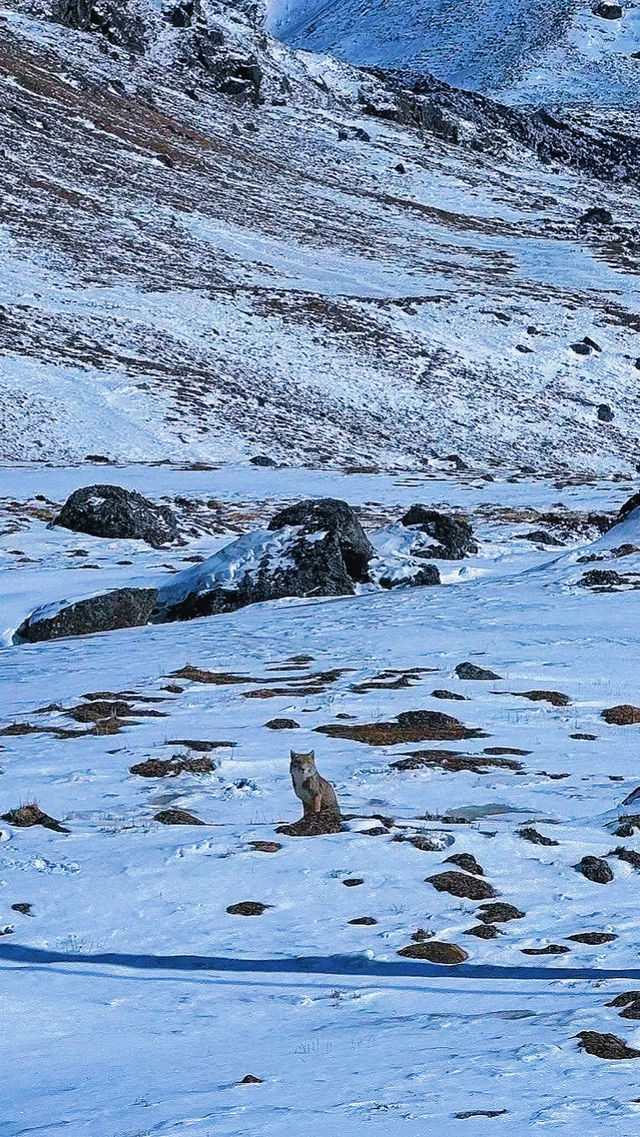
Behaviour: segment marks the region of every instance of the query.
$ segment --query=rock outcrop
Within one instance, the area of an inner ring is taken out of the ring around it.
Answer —
[[[157,590],[153,588],[123,588],[114,591],[58,607],[48,606],[36,610],[20,626],[14,636],[14,643],[33,643],[114,630],[121,628],[141,626],[148,622],[157,597]]]
[[[76,490],[69,498],[51,524],[97,537],[116,539],[141,539],[156,548],[179,540],[176,518],[168,507],[155,505],[140,494],[116,485],[97,484]]]

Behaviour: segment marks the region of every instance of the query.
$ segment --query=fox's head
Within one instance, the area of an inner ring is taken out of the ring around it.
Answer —
[[[295,767],[304,771],[305,769],[309,770],[315,768],[315,752],[298,753],[291,750],[290,753],[290,764],[292,768]]]

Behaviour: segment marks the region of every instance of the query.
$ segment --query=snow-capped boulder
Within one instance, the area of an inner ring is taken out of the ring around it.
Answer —
[[[299,527],[302,533],[309,534],[322,530],[336,535],[347,572],[354,581],[364,581],[368,579],[368,564],[374,554],[374,549],[367,537],[354,511],[346,502],[337,499],[325,498],[299,502],[278,512],[269,523],[269,530],[273,531],[286,526]]]
[[[176,576],[159,593],[154,622],[167,622],[232,611],[253,603],[290,597],[351,595],[355,590],[355,583],[363,579],[374,551],[352,510],[346,503],[329,499],[302,502],[276,514],[267,530],[258,530],[236,540],[202,563]]]
[[[97,484],[76,490],[68,499],[50,525],[57,526],[99,537],[117,539],[140,539],[155,547],[179,540],[176,518],[168,507],[155,505],[140,494],[118,486]]]
[[[148,622],[156,601],[157,591],[153,588],[124,588],[68,604],[49,605],[33,612],[18,629],[14,637],[14,643],[32,643],[144,625]]]
[[[433,540],[435,544],[421,543],[420,555],[447,560],[459,560],[479,550],[473,538],[473,530],[471,524],[462,518],[449,516],[415,503],[400,520],[403,526],[420,532]]]

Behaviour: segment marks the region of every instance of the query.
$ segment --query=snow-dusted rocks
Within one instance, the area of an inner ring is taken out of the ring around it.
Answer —
[[[345,502],[323,499],[319,501],[302,502],[276,513],[268,528],[245,535],[196,567],[176,576],[167,586],[159,591],[155,622],[167,622],[232,611],[253,603],[290,597],[353,595],[356,582],[366,579],[367,567],[374,551],[353,511]]]
[[[124,588],[78,601],[70,604],[52,605],[36,610],[19,627],[13,640],[17,643],[32,643],[113,630],[123,628],[140,626],[148,622],[156,600],[157,592],[155,588]]]
[[[175,517],[168,507],[155,505],[138,493],[118,486],[101,484],[80,488],[72,494],[52,523],[64,528],[98,537],[142,540],[155,547],[177,541],[179,536]]]
[[[462,518],[449,516],[415,503],[402,518],[401,523],[404,527],[415,529],[433,539],[434,544],[423,545],[420,551],[422,555],[438,559],[457,560],[478,551],[478,547],[473,538],[473,530],[471,524]]]

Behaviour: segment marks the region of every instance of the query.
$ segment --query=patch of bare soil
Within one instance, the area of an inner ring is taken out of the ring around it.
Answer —
[[[178,808],[174,808],[161,811],[154,815],[154,820],[166,825],[196,825],[201,826],[207,824],[187,811]]]
[[[435,889],[440,892],[446,892],[454,896],[474,900],[483,900],[497,896],[496,890],[485,880],[459,872],[447,871],[427,878],[426,882],[432,884]]]
[[[531,751],[519,748],[500,746],[496,746],[494,747],[486,747],[483,751],[484,754],[493,756],[508,755],[525,756],[531,753]]]
[[[196,774],[203,774],[212,772],[216,768],[213,760],[207,757],[195,758],[179,755],[167,760],[159,759],[148,759],[131,767],[130,773],[144,777],[158,778],[173,777],[185,772]]]
[[[35,802],[20,806],[3,815],[1,819],[17,827],[27,827],[40,826],[61,833],[70,833],[69,829],[65,828],[61,823],[41,810]]]
[[[265,723],[265,727],[274,730],[284,730],[299,729],[300,724],[296,720],[285,718],[275,718]]]
[[[512,692],[514,696],[522,697],[535,702],[547,702],[556,707],[564,707],[570,705],[570,699],[562,693],[554,691],[540,690],[532,690],[521,692]]]
[[[274,853],[279,851],[282,847],[281,843],[261,840],[251,840],[249,843],[254,850],[265,853]]]
[[[527,948],[521,949],[521,953],[533,956],[555,955],[568,953],[571,950],[565,945],[560,945],[552,943],[540,948]]]
[[[636,1058],[640,1058],[640,1051],[630,1047],[621,1039],[610,1033],[602,1033],[589,1030],[579,1032],[576,1036],[580,1041],[580,1048],[589,1054],[607,1060],[620,1060]]]
[[[454,717],[436,711],[417,710],[399,713],[395,722],[343,725],[332,724],[315,728],[319,732],[330,736],[352,740],[375,746],[384,746],[429,740],[450,741],[486,736],[480,729],[466,727]]]
[[[254,901],[244,901],[228,906],[226,910],[228,914],[247,916],[261,916],[265,911],[273,906]]]
[[[466,696],[444,689],[436,689],[431,692],[432,697],[443,700],[468,701]]]
[[[244,693],[244,698],[261,699],[266,699],[276,697],[294,698],[298,696],[302,696],[325,693],[327,687],[322,684],[309,684],[297,686],[265,688],[258,688]]]
[[[323,813],[305,815],[294,823],[278,826],[276,832],[293,837],[310,837],[337,833],[344,830],[340,816],[328,811]]]
[[[538,832],[534,827],[528,826],[518,829],[517,833],[521,838],[535,844],[547,847],[558,846],[559,841],[547,837]]]
[[[505,902],[498,902],[494,903],[487,903],[480,905],[476,915],[479,920],[486,924],[501,923],[516,919],[524,918],[525,913],[513,905]]]
[[[607,723],[615,725],[625,726],[640,723],[640,707],[628,704],[622,704],[602,711],[601,716]]]
[[[419,943],[412,943],[399,950],[397,954],[404,957],[424,960],[433,963],[443,965],[458,965],[466,961],[469,957],[467,952],[457,945],[433,940]]]
[[[167,745],[172,745],[181,746],[189,750],[193,750],[199,752],[208,753],[218,748],[223,748],[236,747],[238,743],[229,741],[216,741],[202,740],[181,739],[177,740],[168,740]]]
[[[406,757],[391,763],[390,768],[401,770],[415,770],[423,768],[438,768],[451,772],[460,772],[467,771],[479,774],[487,773],[490,768],[498,768],[515,771],[521,769],[521,763],[516,761],[502,758],[493,758],[489,756],[464,754],[454,751],[433,749],[413,752]]]
[[[612,942],[619,937],[613,933],[595,932],[587,932],[583,933],[578,933],[565,937],[574,942],[587,945],[599,945]]]
[[[112,718],[125,719],[132,716],[141,717],[167,717],[165,712],[148,709],[133,708],[130,704],[122,700],[95,700],[67,709],[64,713],[78,722],[85,723],[95,723]]]
[[[496,939],[502,932],[494,924],[480,924],[463,932],[462,934],[471,935],[484,940]]]
[[[171,673],[168,678],[176,678],[204,684],[221,685],[231,685],[248,683],[257,681],[248,676],[236,675],[229,673],[212,672],[188,664],[179,670]]]

